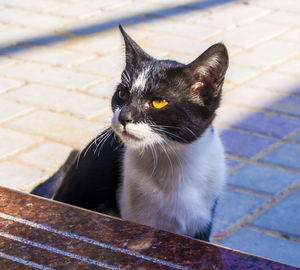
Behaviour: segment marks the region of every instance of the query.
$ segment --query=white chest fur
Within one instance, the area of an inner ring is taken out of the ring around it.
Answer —
[[[190,144],[177,146],[163,150],[162,148],[156,149],[156,158],[154,158],[153,153],[150,149],[141,154],[135,150],[127,148],[125,154],[124,159],[123,180],[120,192],[120,206],[122,218],[168,231],[192,236],[200,230],[205,228],[211,220],[211,210],[225,183],[225,166],[224,151],[217,132],[213,131],[209,128],[200,138]]]

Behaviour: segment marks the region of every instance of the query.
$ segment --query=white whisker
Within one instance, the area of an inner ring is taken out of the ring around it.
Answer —
[[[150,149],[152,153],[153,159],[153,169],[151,175],[152,177],[157,166],[157,155],[155,147],[151,144],[150,145]]]
[[[99,156],[101,151],[104,144],[110,136],[112,133],[112,131],[111,128],[103,138],[101,142],[100,141],[100,146],[99,150],[97,154]],[[96,154],[97,150],[98,146],[95,151]]]

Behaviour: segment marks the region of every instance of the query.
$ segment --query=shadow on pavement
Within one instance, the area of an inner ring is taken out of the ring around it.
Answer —
[[[161,14],[165,17],[173,17],[205,9],[235,1],[238,0],[198,0],[186,4],[178,5],[171,7],[164,8],[158,9],[144,13],[142,12],[136,15],[130,16],[125,16],[120,18],[114,19],[109,20],[104,22],[95,23],[85,26],[74,28],[71,27],[66,30],[64,29],[56,29],[62,33],[60,34],[55,34],[39,36],[29,38],[18,41],[17,45],[3,45],[0,49],[0,55],[6,55],[13,54],[19,52],[23,50],[27,50],[36,45],[48,45],[65,41],[70,40],[74,38],[78,38],[77,34],[78,35],[83,36],[88,36],[96,33],[100,33],[105,31],[111,29],[115,28],[119,24],[127,24],[132,25],[143,22],[149,22],[157,20],[163,18],[157,14]],[[18,45],[19,44],[24,44],[27,46],[22,46]],[[84,20],[80,21],[84,23]]]

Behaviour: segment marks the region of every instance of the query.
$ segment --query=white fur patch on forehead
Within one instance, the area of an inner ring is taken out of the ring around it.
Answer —
[[[144,91],[146,84],[148,76],[150,69],[150,67],[147,67],[140,72],[137,77],[134,81],[132,85],[131,92],[136,92],[134,93],[140,94]]]

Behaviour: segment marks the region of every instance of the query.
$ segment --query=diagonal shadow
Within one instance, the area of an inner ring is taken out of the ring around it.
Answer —
[[[144,13],[142,12],[136,15],[127,16],[98,23],[94,23],[89,25],[80,27],[70,28],[66,30],[61,29],[62,34],[54,34],[38,36],[25,39],[18,41],[18,44],[26,44],[26,46],[15,45],[17,44],[4,46],[0,50],[0,55],[5,55],[17,53],[24,50],[27,50],[36,45],[48,45],[56,43],[62,42],[73,39],[79,37],[76,35],[87,36],[97,33],[103,32],[110,29],[115,28],[119,24],[128,24],[132,25],[144,22],[149,22],[157,20],[163,17],[173,17],[178,16],[189,13],[225,4],[231,2],[238,0],[197,0],[192,2],[172,7],[163,8],[150,11]]]
[[[269,220],[276,220],[276,225],[273,230],[293,237],[294,228],[297,227],[293,219],[294,212],[286,210],[276,213],[280,201],[265,211],[262,207],[267,201],[273,199],[299,181],[300,177],[299,153],[300,147],[300,78],[299,85],[285,91],[274,92],[266,90],[261,90],[261,96],[257,93],[249,93],[248,97],[242,95],[233,89],[225,99],[233,110],[237,104],[241,110],[247,107],[252,109],[247,109],[248,113],[226,124],[221,133],[227,154],[230,156],[229,161],[228,187],[221,198],[216,210],[216,217],[213,232],[214,240],[225,246],[287,263],[291,262],[284,256],[279,260],[278,254],[274,256],[262,249],[258,251],[253,251],[254,241],[244,244],[244,239],[240,239],[240,243],[232,242],[236,232],[231,236],[230,230],[247,215],[261,208],[258,218],[248,221],[247,224],[261,229],[272,230]],[[271,98],[267,101],[255,102],[255,99],[263,99],[268,92]],[[238,230],[238,232],[248,233],[244,226]],[[292,221],[288,223],[280,222],[288,219]],[[286,202],[291,199],[287,195]],[[269,213],[268,217],[263,213]],[[268,246],[261,242],[262,246]],[[264,221],[258,222],[261,218]],[[258,232],[256,237],[260,237]],[[229,236],[225,234],[229,232]]]

